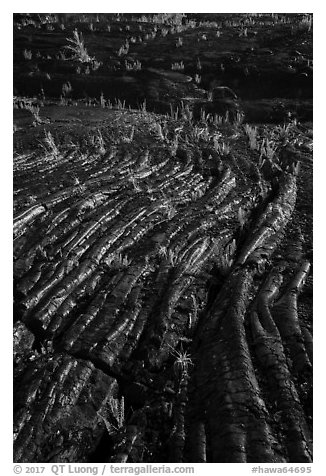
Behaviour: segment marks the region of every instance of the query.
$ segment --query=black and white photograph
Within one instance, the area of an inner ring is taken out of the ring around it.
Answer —
[[[313,455],[313,13],[43,13],[12,13],[13,55],[13,283],[13,463],[22,470],[25,463],[53,469],[48,474],[69,474],[53,470],[63,464],[97,475],[96,464],[172,465],[184,473],[196,463],[252,463],[256,469],[287,464],[302,474],[311,472]],[[164,8],[153,3],[152,10]]]

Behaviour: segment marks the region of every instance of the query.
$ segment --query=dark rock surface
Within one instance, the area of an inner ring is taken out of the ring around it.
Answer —
[[[14,16],[14,360],[14,462],[215,462],[307,463],[312,461],[312,98],[312,28],[310,15],[272,15],[158,14],[153,16],[64,14],[43,16],[23,14]],[[64,48],[75,29],[83,34],[87,52],[79,59]]]

